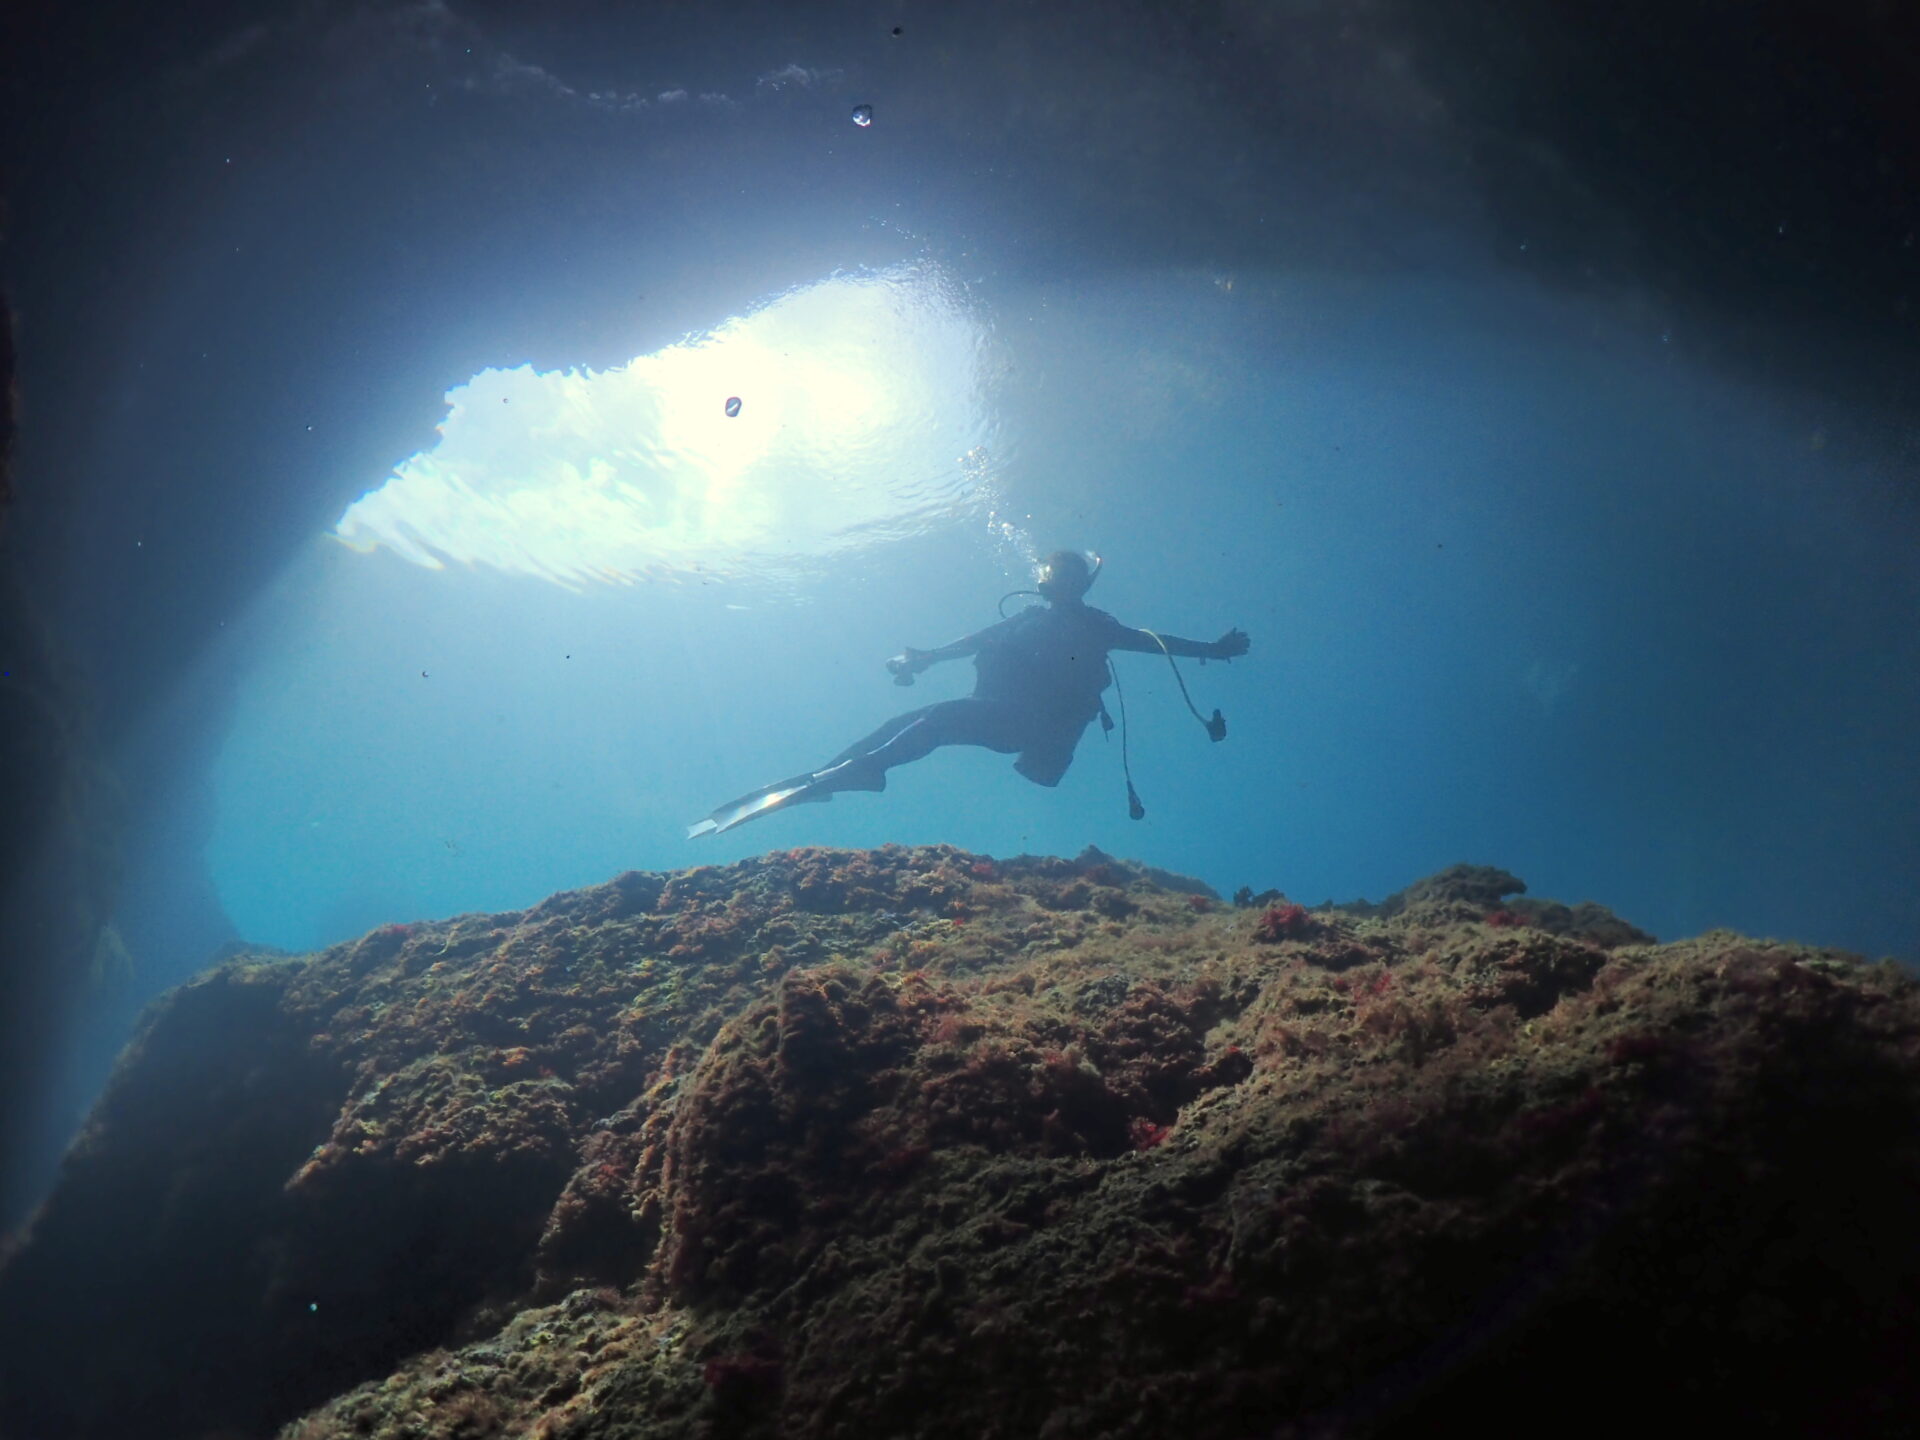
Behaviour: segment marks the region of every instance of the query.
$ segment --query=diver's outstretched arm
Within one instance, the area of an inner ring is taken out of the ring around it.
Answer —
[[[1122,626],[1120,637],[1116,639],[1113,648],[1126,651],[1145,653],[1164,653],[1179,657],[1228,660],[1246,654],[1251,645],[1245,632],[1237,628],[1231,629],[1216,641],[1206,642]]]
[[[916,675],[936,663],[977,653],[988,636],[1007,625],[1008,621],[1001,622],[932,650],[922,650],[904,646],[901,654],[891,658],[886,662],[888,670],[893,674],[897,685],[911,685]]]

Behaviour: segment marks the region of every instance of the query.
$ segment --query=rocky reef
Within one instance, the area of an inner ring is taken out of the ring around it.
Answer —
[[[1530,901],[1504,872],[1459,866],[1374,905],[1304,907],[1275,892],[1224,902],[1200,885],[1102,856],[997,860],[939,848],[793,852],[666,875],[635,873],[513,913],[388,927],[312,956],[237,955],[156,1005],[67,1161],[56,1190],[0,1268],[0,1434],[19,1440],[107,1437],[644,1440],[702,1436],[1191,1437],[1417,1435],[1447,1424],[1589,1432],[1696,1415],[1750,1435],[1906,1434],[1920,1396],[1908,1351],[1920,1302],[1920,987],[1894,964],[1719,932],[1663,946],[1598,906]]]

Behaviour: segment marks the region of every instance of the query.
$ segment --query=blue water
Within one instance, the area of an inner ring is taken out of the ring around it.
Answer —
[[[1828,442],[1822,413],[1707,373],[1658,329],[1497,277],[1393,281],[1150,270],[1025,286],[972,282],[968,300],[996,346],[994,487],[917,522],[913,533],[849,547],[790,585],[758,584],[750,561],[723,582],[563,586],[482,566],[425,570],[386,551],[357,554],[320,535],[237,630],[230,658],[243,678],[215,769],[210,864],[221,905],[247,940],[305,950],[382,923],[518,907],[623,870],[721,862],[786,846],[945,842],[996,855],[1101,848],[1233,888],[1275,886],[1304,901],[1383,895],[1456,860],[1503,865],[1544,896],[1599,900],[1666,939],[1720,926],[1920,959],[1920,777],[1909,727],[1920,708],[1920,585],[1906,540],[1912,518],[1868,458]],[[1238,624],[1254,639],[1245,660],[1184,668],[1197,705],[1227,713],[1228,740],[1210,745],[1158,657],[1119,657],[1143,821],[1128,820],[1117,743],[1091,728],[1059,789],[1035,788],[991,752],[952,748],[892,774],[886,795],[849,794],[690,844],[683,829],[731,795],[819,763],[895,711],[967,692],[965,660],[896,689],[881,663],[904,645],[930,647],[991,622],[1001,593],[1027,585],[1024,554],[1065,545],[1100,551],[1107,564],[1089,600],[1128,623],[1207,640]],[[741,293],[713,326],[772,297]]]

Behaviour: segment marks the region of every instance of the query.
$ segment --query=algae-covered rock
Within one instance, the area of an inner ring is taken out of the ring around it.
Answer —
[[[512,914],[392,927],[309,957],[238,956],[161,1002],[130,1049],[47,1205],[0,1274],[0,1436],[455,1437],[1417,1435],[1445,1424],[1627,1426],[1682,1405],[1759,1434],[1900,1434],[1920,1389],[1901,1357],[1920,1292],[1920,1245],[1908,1224],[1920,1177],[1920,989],[1892,965],[1721,933],[1661,946],[1599,907],[1526,900],[1505,872],[1457,866],[1374,907],[1225,906],[1205,887],[1090,851],[1072,862],[893,847],[871,852],[805,850],[663,876],[634,874]]]

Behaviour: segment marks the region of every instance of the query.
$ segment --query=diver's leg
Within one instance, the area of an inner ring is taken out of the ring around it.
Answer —
[[[941,746],[972,743],[1007,754],[1020,749],[1023,737],[1019,717],[1006,706],[993,701],[967,698],[938,703],[897,718],[838,757],[835,763],[816,774],[816,783],[836,789],[884,789],[887,769],[918,760]]]
[[[867,788],[876,790],[885,788],[883,775],[869,777],[854,773],[841,774],[841,783],[822,786],[817,779],[882,746],[902,730],[916,723],[930,706],[891,719],[820,768],[755,789],[715,809],[706,820],[690,828],[690,836],[716,832],[791,804],[828,800],[835,789]]]
[[[753,791],[719,808],[688,829],[689,838],[720,832],[794,804],[824,802],[841,790],[884,791],[886,769],[918,759],[943,744],[975,743],[1009,753],[1020,748],[1019,728],[996,703],[968,699],[938,703],[895,717],[841,753],[821,769]]]
[[[918,760],[944,745],[975,745],[1010,754],[1022,747],[1025,729],[1017,712],[1001,702],[968,697],[934,704],[917,713],[912,724],[902,727],[891,739],[868,754],[888,767]]]
[[[917,723],[931,711],[939,708],[939,703],[904,713],[886,722],[868,735],[840,752],[816,773],[822,773],[857,758],[871,754],[886,745],[904,730]]]

